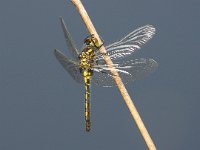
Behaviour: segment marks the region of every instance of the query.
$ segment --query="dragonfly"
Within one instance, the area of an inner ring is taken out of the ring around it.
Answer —
[[[101,46],[93,34],[84,39],[84,45],[82,51],[76,48],[76,47],[64,20],[61,16],[60,18],[61,26],[64,33],[65,40],[68,48],[73,58],[69,58],[57,49],[54,50],[54,54],[57,59],[64,68],[76,82],[83,84],[85,88],[85,98],[84,102],[85,106],[85,112],[84,110],[85,118],[86,130],[88,133],[91,129],[90,112],[90,100],[91,94],[90,90],[91,86],[91,83],[97,85],[105,87],[111,87],[116,85],[109,70],[113,70],[117,71],[124,84],[135,80],[140,79],[148,75],[154,71],[158,66],[158,64],[153,58],[126,59],[137,51],[143,45],[152,38],[155,33],[155,28],[151,25],[147,25],[140,27],[135,30],[131,32],[120,40],[109,45],[105,47],[108,53],[103,54],[98,51]],[[109,66],[105,63],[104,58],[105,55],[108,55],[113,62],[113,66]]]

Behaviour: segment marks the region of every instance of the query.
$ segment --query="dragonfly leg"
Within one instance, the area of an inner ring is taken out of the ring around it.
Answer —
[[[105,44],[103,42],[100,46],[96,46],[98,50],[99,49]]]

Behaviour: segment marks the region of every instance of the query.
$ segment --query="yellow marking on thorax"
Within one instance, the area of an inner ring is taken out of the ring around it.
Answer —
[[[94,50],[91,48],[86,47],[82,52],[79,57],[80,59],[80,65],[79,63],[80,67],[80,68],[84,69],[88,69],[91,68],[95,58]]]

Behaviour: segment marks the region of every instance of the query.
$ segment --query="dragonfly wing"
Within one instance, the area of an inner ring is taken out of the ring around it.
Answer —
[[[113,59],[113,60],[118,58],[122,58],[135,52],[135,50],[140,49],[140,47],[144,44],[150,39],[152,38],[155,33],[155,28],[151,25],[146,25],[144,26],[139,28],[130,33],[123,38],[121,40],[111,44],[105,47],[107,51],[107,52],[111,59]],[[103,56],[101,54],[97,54],[97,60],[103,60]]]
[[[79,83],[83,83],[83,77],[79,70],[79,66],[78,62],[73,61],[67,58],[63,53],[56,49],[55,48],[54,55],[55,55],[57,59],[64,68],[71,76],[73,79]]]
[[[76,47],[75,46],[75,45],[69,32],[67,28],[63,18],[61,16],[60,18],[61,26],[64,33],[64,35],[67,46],[72,54],[73,58],[76,60],[78,60],[78,57],[79,53]]]
[[[110,68],[106,65],[98,65],[93,68],[94,72],[93,78],[92,79],[94,84],[106,87],[113,86],[115,85],[115,83],[110,72],[111,68],[112,69],[118,72],[124,84],[128,83],[132,81],[140,79],[148,75],[154,71],[158,66],[158,65],[156,61],[152,59],[147,59],[141,58],[139,59],[131,60],[118,63],[114,64],[113,67]]]

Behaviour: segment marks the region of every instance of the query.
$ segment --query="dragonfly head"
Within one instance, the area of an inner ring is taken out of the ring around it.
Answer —
[[[84,42],[86,46],[99,47],[99,45],[98,41],[94,36],[93,34],[91,35],[86,38],[85,38]]]

